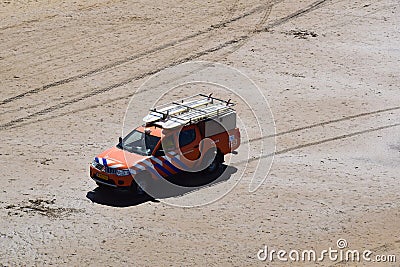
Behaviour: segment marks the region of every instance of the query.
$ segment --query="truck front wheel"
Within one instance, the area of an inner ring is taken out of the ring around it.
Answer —
[[[151,175],[145,172],[142,172],[137,174],[136,175],[133,180],[131,185],[132,191],[140,195],[145,195],[148,193],[146,193],[149,189],[150,183],[152,178],[149,176]]]

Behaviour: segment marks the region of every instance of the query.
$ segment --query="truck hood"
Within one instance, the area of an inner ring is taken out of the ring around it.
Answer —
[[[128,152],[120,149],[116,147],[114,147],[105,151],[98,155],[95,159],[97,161],[104,166],[112,168],[125,169],[129,168],[133,166],[137,163],[147,159],[150,156],[145,156]]]

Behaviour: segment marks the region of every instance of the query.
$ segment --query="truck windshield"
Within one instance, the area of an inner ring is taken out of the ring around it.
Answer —
[[[154,152],[153,151],[161,138],[159,137],[154,136],[135,130],[130,133],[122,140],[122,145],[121,143],[116,146],[119,148],[125,150],[129,152],[138,154],[143,155],[150,155]]]

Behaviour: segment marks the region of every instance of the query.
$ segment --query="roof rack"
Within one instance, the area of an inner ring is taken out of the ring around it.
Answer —
[[[197,95],[182,99],[178,102],[175,101],[155,108],[151,109],[149,114],[142,119],[148,125],[157,125],[165,129],[169,129],[194,123],[211,118],[220,116],[228,113],[235,112],[231,107],[235,105],[230,99],[226,101],[218,98],[212,97],[212,95],[197,94]]]

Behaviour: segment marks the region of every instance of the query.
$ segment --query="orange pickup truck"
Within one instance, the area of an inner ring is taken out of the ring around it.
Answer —
[[[231,153],[240,146],[240,132],[236,125],[236,111],[232,108],[234,104],[230,100],[226,101],[207,95],[199,94],[188,98],[152,109],[144,119],[144,125],[139,127],[132,131],[125,137],[120,139],[118,144],[96,156],[90,166],[90,177],[100,186],[106,186],[118,188],[130,188],[139,194],[146,190],[146,181],[152,182],[169,177],[181,172],[202,172],[207,175],[217,172],[221,167],[224,160],[224,155]]]

